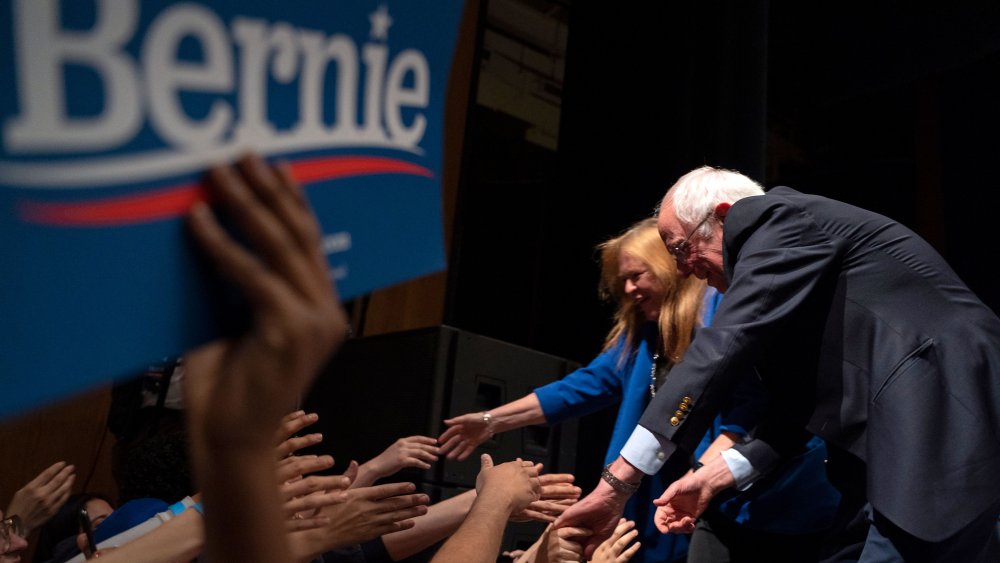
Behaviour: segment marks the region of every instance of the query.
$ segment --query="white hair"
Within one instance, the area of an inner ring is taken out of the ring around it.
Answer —
[[[677,219],[682,223],[689,226],[697,224],[713,213],[719,203],[733,203],[746,197],[765,194],[763,188],[756,182],[744,175],[735,171],[707,166],[703,166],[687,173],[678,179],[665,196],[663,202],[672,201]],[[712,226],[707,223],[701,226],[699,236],[708,236]]]

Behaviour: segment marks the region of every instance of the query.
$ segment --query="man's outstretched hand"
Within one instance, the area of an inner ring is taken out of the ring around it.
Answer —
[[[663,533],[692,533],[699,516],[703,513],[714,496],[721,490],[735,484],[735,480],[721,456],[720,456],[697,471],[690,472],[670,485],[660,498],[652,502],[658,507],[653,520],[657,529]]]
[[[616,490],[602,479],[590,494],[566,510],[554,523],[554,528],[571,527],[588,529],[594,533],[586,539],[584,547],[584,556],[588,559],[592,557],[597,547],[613,534],[623,513],[624,506],[630,495]],[[626,482],[637,482],[642,474],[621,457],[611,465],[611,473]]]

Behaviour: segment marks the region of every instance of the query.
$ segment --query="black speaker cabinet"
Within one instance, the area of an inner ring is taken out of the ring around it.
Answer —
[[[305,432],[323,432],[323,445],[304,453],[329,453],[335,457],[339,471],[353,458],[360,463],[374,457],[399,438],[414,435],[438,437],[445,428],[443,419],[461,414],[489,410],[530,393],[535,388],[555,380],[579,367],[575,362],[447,326],[429,328],[348,340],[321,375],[303,401],[305,411],[319,413],[320,421]],[[437,484],[443,486],[473,487],[479,468],[479,453],[489,453],[497,464],[519,457],[546,465],[544,472],[574,472],[578,423],[570,422],[553,427],[533,426],[500,434],[480,446],[465,462],[441,460],[429,470],[405,470],[392,479]]]

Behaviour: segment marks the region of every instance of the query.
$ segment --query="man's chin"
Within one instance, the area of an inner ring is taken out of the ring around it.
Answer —
[[[713,276],[709,276],[711,277],[707,277],[707,284],[715,289],[721,293],[725,293],[728,287],[725,279],[719,279]]]

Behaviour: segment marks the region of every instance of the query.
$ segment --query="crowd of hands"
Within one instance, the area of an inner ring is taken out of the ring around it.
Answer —
[[[414,482],[378,482],[407,467],[427,469],[456,445],[427,436],[402,437],[375,458],[360,465],[352,461],[341,475],[323,474],[335,465],[329,455],[300,455],[301,449],[321,443],[322,435],[302,433],[319,418],[302,410],[288,413],[346,338],[349,327],[320,248],[321,232],[302,191],[287,167],[270,165],[252,154],[233,164],[214,165],[206,176],[207,197],[216,208],[199,202],[190,213],[189,227],[197,244],[221,275],[240,289],[253,311],[250,327],[240,335],[208,343],[185,354],[185,407],[193,467],[204,511],[187,510],[150,533],[119,547],[87,554],[111,561],[188,561],[203,554],[209,561],[307,562],[331,550],[346,549],[381,536],[392,559],[398,560],[445,540],[434,555],[433,563],[496,562],[506,522],[540,521],[550,523],[529,550],[508,554],[519,562],[581,561],[590,530],[571,526],[556,528],[551,523],[581,496],[571,474],[544,474],[542,465],[519,459],[497,464],[483,453],[475,490],[428,506],[429,496],[417,492]],[[5,514],[18,514],[28,531],[37,528],[65,502],[74,484],[74,467],[61,462],[51,466],[16,493]],[[602,543],[589,560],[604,563],[628,561],[639,548],[633,523],[622,518],[611,537]],[[221,227],[217,212],[232,220],[246,244]]]
[[[342,475],[323,474],[334,466],[334,458],[328,455],[300,454],[300,450],[321,444],[323,435],[301,432],[319,420],[317,414],[298,410],[282,418],[274,449],[275,473],[285,531],[294,561],[310,561],[328,551],[345,549],[381,536],[392,559],[400,560],[443,540],[460,526],[476,501],[493,513],[505,515],[506,522],[542,522],[549,523],[537,541],[527,549],[502,553],[516,562],[575,562],[583,560],[581,540],[590,534],[589,530],[575,527],[553,528],[551,523],[580,497],[581,489],[573,484],[573,474],[544,474],[542,465],[519,459],[495,466],[489,454],[483,454],[475,489],[429,507],[427,494],[416,493],[414,483],[398,482],[375,484],[407,468],[429,469],[443,453],[436,439],[425,436],[408,436],[395,441],[378,456],[362,464],[351,461]],[[88,558],[103,558],[107,560],[147,560],[148,549],[161,549],[162,560],[186,561],[198,555],[205,541],[196,516],[185,514],[136,544],[87,552],[85,536],[81,533],[76,541]],[[16,492],[5,513],[20,515],[26,533],[39,528],[67,501],[75,480],[75,468],[63,462],[53,464]],[[639,549],[633,522],[622,519],[611,538],[602,543],[590,561],[604,563],[627,562]],[[188,534],[191,541],[179,544],[172,542],[180,534]],[[434,520],[433,524],[416,529],[421,517]],[[483,553],[483,560],[495,561],[497,553]],[[457,555],[445,556],[439,561],[459,561]],[[493,529],[503,532],[503,524]]]

